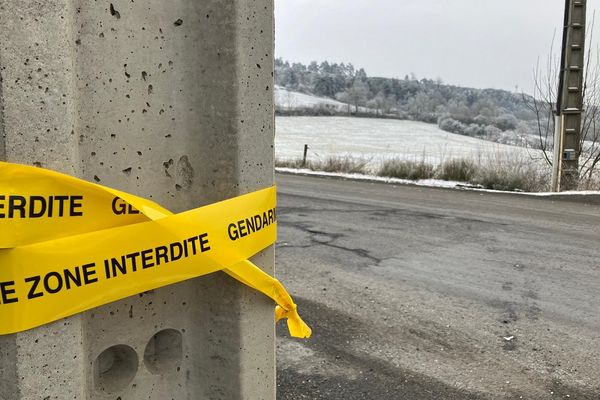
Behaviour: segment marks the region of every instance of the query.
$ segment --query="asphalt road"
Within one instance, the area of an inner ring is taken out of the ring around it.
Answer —
[[[278,400],[313,399],[534,399],[600,399],[600,205],[523,196],[390,185],[278,174],[279,196],[279,238],[277,246],[278,276],[295,298],[301,313],[315,331],[312,339],[306,341],[290,339],[281,325],[278,329]]]

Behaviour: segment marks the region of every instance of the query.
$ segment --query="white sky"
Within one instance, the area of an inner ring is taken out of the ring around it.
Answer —
[[[557,43],[561,42],[564,7],[564,0],[275,0],[276,12],[276,56],[292,61],[309,62],[313,60],[320,61],[351,62],[357,67],[364,67],[369,76],[400,77],[414,72],[418,78],[440,78],[447,83],[481,88],[488,87],[524,91],[531,93],[534,68],[538,60],[545,64],[554,33]],[[588,22],[591,22],[593,10],[600,9],[600,0],[588,0]]]

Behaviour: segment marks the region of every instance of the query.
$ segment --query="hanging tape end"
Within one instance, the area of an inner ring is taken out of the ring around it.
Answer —
[[[306,339],[310,338],[312,334],[312,330],[302,319],[298,313],[296,305],[294,304],[291,310],[286,310],[279,306],[276,307],[275,313],[276,317],[276,322],[284,318],[287,318],[287,324],[289,332],[292,337]]]

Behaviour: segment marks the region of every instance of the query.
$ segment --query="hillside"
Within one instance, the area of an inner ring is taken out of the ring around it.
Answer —
[[[457,134],[508,144],[527,145],[531,147],[539,146],[537,114],[532,110],[534,100],[529,96],[497,89],[475,89],[444,84],[441,80],[422,79],[406,76],[402,79],[393,78],[369,77],[364,69],[356,69],[352,64],[320,63],[313,62],[308,65],[293,63],[277,59],[275,65],[275,80],[281,94],[276,111],[279,115],[332,115],[379,116],[437,124],[440,129]],[[540,113],[544,118],[550,109],[548,104],[538,103]],[[293,92],[322,99],[317,101],[313,97],[303,100]]]
[[[339,101],[325,97],[319,97],[314,95],[297,92],[277,86],[275,88],[274,95],[275,107],[279,110],[318,107],[330,107],[336,110],[343,111],[347,109],[348,105]]]
[[[277,116],[276,121],[275,154],[277,159],[296,159],[302,157],[304,143],[310,146],[309,159],[324,159],[330,156],[349,155],[368,159],[373,167],[386,159],[399,158],[438,164],[449,159],[466,158],[482,160],[501,158],[506,159],[512,157],[522,159],[540,158],[539,152],[519,147],[500,144],[480,139],[450,133],[442,130],[434,125],[416,121],[349,117],[291,117]]]

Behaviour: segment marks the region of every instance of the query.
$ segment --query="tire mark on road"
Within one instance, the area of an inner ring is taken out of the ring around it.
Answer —
[[[373,327],[367,326],[350,316],[313,301],[301,298],[296,298],[300,308],[304,310],[307,321],[314,329],[315,336],[304,344],[335,363],[356,371],[355,377],[312,374],[303,374],[290,367],[278,372],[278,400],[315,399],[325,399],[364,400],[368,399],[387,400],[408,399],[431,400],[487,400],[493,398],[485,394],[459,389],[427,375],[395,365],[385,359],[383,355],[376,352],[369,353],[355,350],[348,344],[371,331]],[[415,337],[423,341],[433,340],[435,345],[451,349],[450,343],[443,343],[430,332],[412,330]],[[286,332],[278,326],[278,336],[288,337]]]

